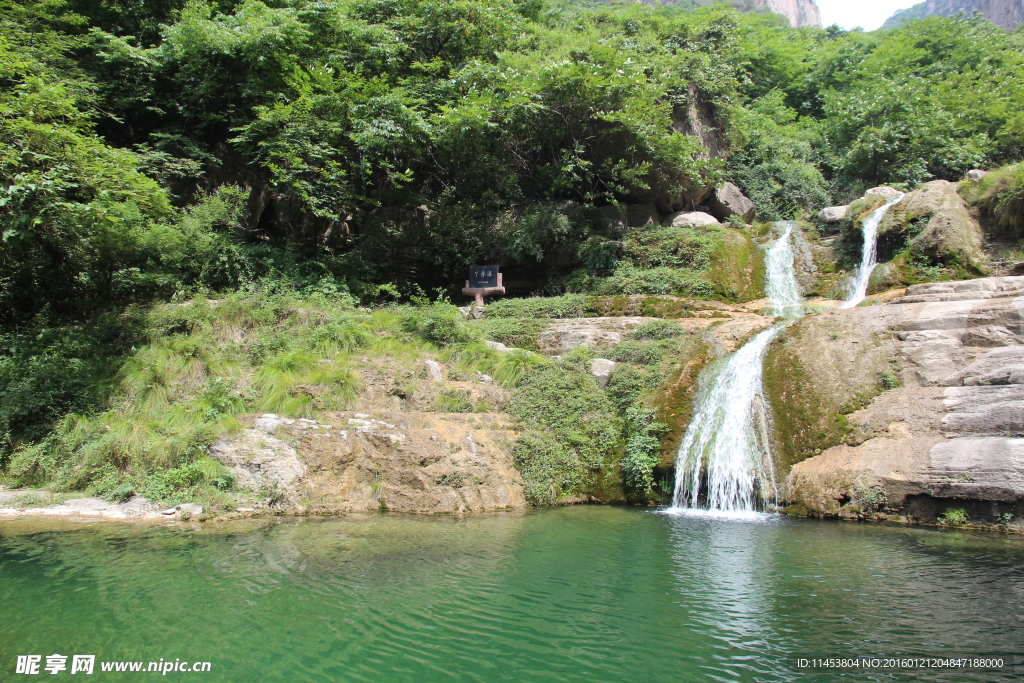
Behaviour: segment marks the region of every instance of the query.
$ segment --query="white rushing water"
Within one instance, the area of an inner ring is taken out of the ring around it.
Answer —
[[[757,510],[778,501],[774,468],[769,441],[771,418],[762,383],[764,357],[769,345],[787,323],[781,323],[760,333],[726,360],[721,361],[705,371],[697,397],[694,416],[685,434],[678,453],[673,508],[668,512],[751,518]],[[772,314],[793,320],[803,315],[802,297],[795,276],[792,242],[793,222],[778,223],[783,233],[766,251],[766,291],[772,302]]]
[[[892,205],[904,198],[903,192],[888,198],[884,205],[875,211],[864,220],[862,228],[864,243],[862,249],[862,257],[861,262],[855,273],[851,294],[840,308],[846,309],[855,307],[866,298],[871,275],[877,264],[877,241],[878,227]]]

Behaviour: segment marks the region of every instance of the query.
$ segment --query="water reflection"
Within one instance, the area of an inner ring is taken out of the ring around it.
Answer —
[[[94,524],[69,531],[0,524],[0,680],[13,666],[6,653],[93,652],[108,660],[187,657],[217,664],[207,681],[269,682],[506,680],[787,681],[794,677],[786,659],[796,654],[977,654],[1024,649],[1024,549],[1021,539],[931,530],[808,522],[765,516],[753,523],[704,517],[651,514],[628,508],[580,507],[454,519],[375,515],[313,520],[280,520],[198,529]],[[977,674],[971,680],[1013,680],[1001,674]],[[900,676],[859,680],[916,680]]]

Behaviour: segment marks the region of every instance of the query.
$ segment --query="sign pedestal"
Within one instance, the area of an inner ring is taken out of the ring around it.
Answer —
[[[477,306],[483,306],[483,297],[495,294],[505,294],[505,288],[502,284],[502,273],[499,272],[495,287],[470,287],[470,281],[466,280],[466,287],[462,288],[462,293],[475,298]]]

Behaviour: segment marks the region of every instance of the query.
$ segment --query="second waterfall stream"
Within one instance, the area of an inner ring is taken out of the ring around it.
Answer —
[[[766,292],[772,303],[771,314],[788,319],[760,333],[729,357],[710,366],[702,375],[693,417],[678,450],[672,512],[694,511],[740,516],[750,515],[773,506],[777,500],[776,480],[769,439],[771,419],[770,408],[765,398],[762,379],[764,359],[768,346],[787,324],[803,315],[803,301],[795,276],[793,246],[794,222],[776,223],[782,234],[766,249]]]

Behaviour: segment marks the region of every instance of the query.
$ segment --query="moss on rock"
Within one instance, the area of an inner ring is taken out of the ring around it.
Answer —
[[[867,332],[860,318],[871,314],[870,309],[856,309],[851,311],[834,311],[803,319],[789,328],[772,343],[766,356],[764,378],[766,394],[773,409],[775,450],[780,469],[787,470],[794,464],[845,441],[849,431],[847,415],[866,405],[884,389],[879,379],[888,369],[893,352],[891,340],[884,334]]]
[[[927,183],[909,193],[888,212],[879,227],[879,258],[886,262],[902,251],[907,260],[916,263],[923,272],[925,267],[948,269],[957,280],[984,274],[986,261],[983,249],[983,234],[980,224],[971,214],[966,202],[959,196],[957,185],[948,181],[940,180]]]
[[[714,285],[716,297],[723,301],[736,302],[746,302],[763,297],[765,270],[763,252],[746,232],[735,229],[727,229],[713,255],[707,277]]]
[[[711,345],[697,336],[688,338],[680,348],[678,354],[678,360],[658,387],[651,402],[658,412],[659,420],[670,428],[662,441],[662,467],[673,467],[680,443],[693,415],[694,399],[698,386],[698,381],[701,371],[715,358]]]

